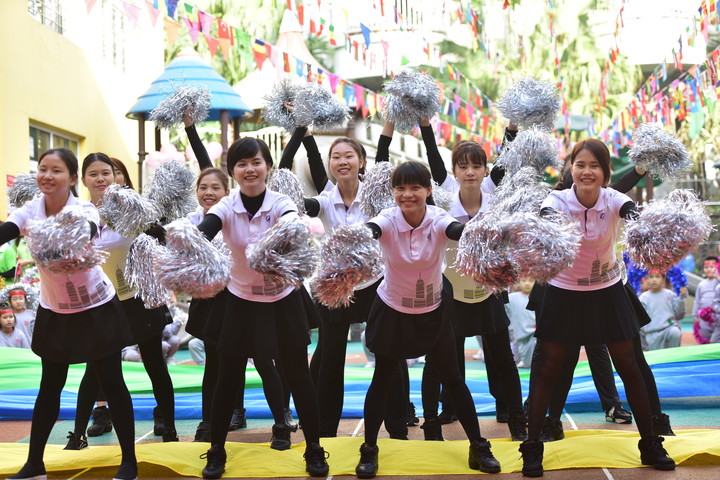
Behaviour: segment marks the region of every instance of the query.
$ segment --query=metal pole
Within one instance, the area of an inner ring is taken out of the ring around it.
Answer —
[[[143,169],[142,167],[147,153],[145,150],[145,121],[144,114],[140,114],[136,116],[138,123],[138,128],[139,126],[138,135],[139,142],[138,161],[138,191],[142,191],[142,180],[143,182],[142,173]]]
[[[229,116],[229,112],[226,110],[221,110],[220,114],[221,128],[221,143],[222,149],[221,166],[224,171],[227,167],[228,136]]]

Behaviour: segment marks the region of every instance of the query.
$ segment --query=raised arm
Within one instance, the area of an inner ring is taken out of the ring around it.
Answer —
[[[384,161],[389,161],[389,147],[391,143],[394,130],[394,122],[386,121],[383,127],[379,140],[378,139],[377,152],[375,158],[376,163]]]
[[[447,177],[447,173],[446,168],[437,146],[433,129],[428,119],[424,119],[419,122],[422,137],[427,153],[427,157],[433,179],[440,185],[444,183]]]
[[[518,129],[513,123],[509,123],[504,132],[503,142],[501,146],[501,150],[504,150],[516,137],[518,133]],[[490,173],[490,177],[493,183],[498,186],[504,177],[505,173],[505,169],[501,166],[497,166],[493,165],[493,167]]]
[[[609,187],[622,193],[626,193],[636,186],[639,181],[646,176],[646,171],[636,166],[636,167],[632,169],[627,172],[616,182],[610,185]]]
[[[200,138],[192,121],[191,111],[187,110],[183,115],[183,121],[185,126],[185,130],[192,149],[195,154],[197,160],[200,168],[202,170],[213,167],[212,161],[210,159],[206,149]]]
[[[216,235],[222,228],[222,222],[221,218],[214,214],[210,213],[211,214],[206,214],[201,223],[197,227],[205,236],[209,240],[213,240]]]

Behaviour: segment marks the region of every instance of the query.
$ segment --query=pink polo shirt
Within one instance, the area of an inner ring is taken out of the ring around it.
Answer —
[[[250,267],[245,253],[247,246],[261,239],[267,230],[271,228],[285,212],[297,212],[297,206],[285,195],[266,189],[264,200],[259,210],[251,217],[247,211],[241,199],[239,191],[232,192],[229,196],[224,197],[215,205],[211,207],[207,213],[216,215],[221,219],[223,238],[232,254],[234,264],[231,271],[231,277],[227,287],[230,292],[242,299],[263,303],[270,303],[284,298],[293,291],[294,287],[272,282],[270,278],[256,271]]]
[[[399,207],[390,207],[369,221],[378,225],[382,229],[381,243],[385,267],[385,275],[377,291],[378,296],[389,306],[400,312],[414,314],[426,313],[434,310],[439,306],[442,290],[442,272],[445,249],[449,240],[445,233],[448,226],[456,220],[439,207],[428,205],[425,216],[418,227],[414,228],[406,222]]]
[[[540,208],[549,207],[554,209],[577,222],[583,235],[577,256],[572,266],[562,271],[548,283],[560,288],[578,291],[587,291],[603,289],[620,281],[623,270],[616,256],[615,247],[620,217],[620,208],[626,203],[632,201],[628,196],[612,189],[602,188],[597,201],[593,207],[587,208],[580,203],[575,193],[575,186],[569,189],[552,191],[542,204]]]

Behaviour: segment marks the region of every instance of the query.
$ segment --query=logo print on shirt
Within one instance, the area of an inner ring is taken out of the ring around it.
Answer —
[[[604,220],[606,216],[604,211],[602,211],[599,215],[600,220]]]
[[[266,221],[269,222],[271,217],[270,217],[269,213],[265,218]]]

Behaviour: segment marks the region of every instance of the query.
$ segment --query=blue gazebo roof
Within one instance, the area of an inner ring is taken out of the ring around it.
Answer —
[[[207,121],[220,121],[220,110],[228,110],[230,117],[249,117],[254,113],[244,102],[239,94],[231,88],[224,78],[198,56],[182,54],[168,64],[164,72],[151,85],[148,91],[144,93],[126,115],[128,118],[135,119],[141,114],[147,119],[149,114],[160,102],[171,94],[178,87],[184,85],[206,85],[211,95],[211,107]]]

